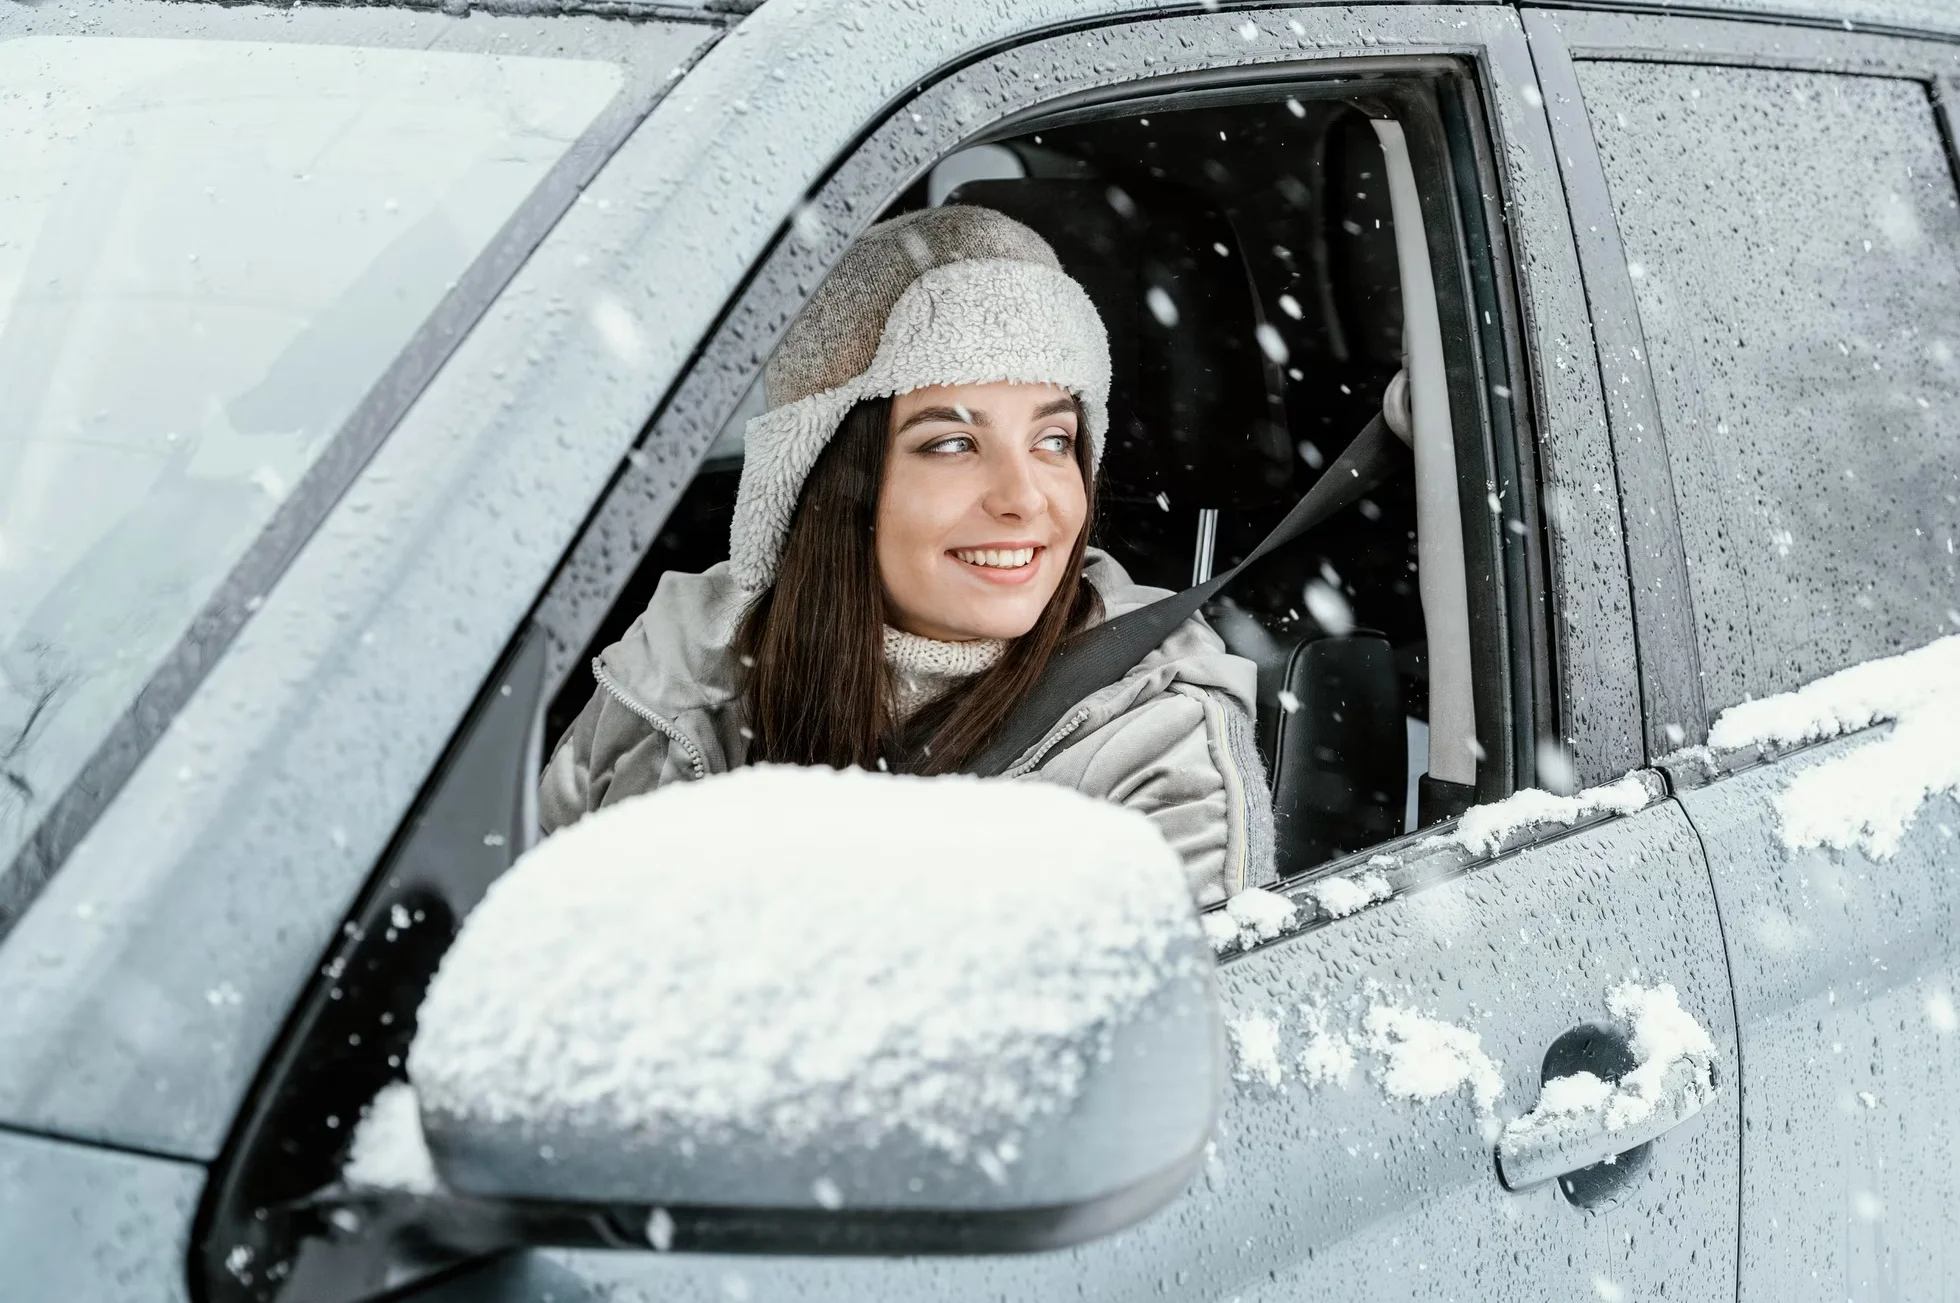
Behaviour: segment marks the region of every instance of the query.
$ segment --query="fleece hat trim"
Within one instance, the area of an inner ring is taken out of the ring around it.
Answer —
[[[1014,227],[1048,255],[1042,262],[1016,257],[963,258],[927,268],[904,288],[882,326],[874,355],[865,370],[831,387],[787,401],[748,422],[745,457],[731,532],[731,567],[737,583],[751,592],[767,588],[773,581],[805,480],[851,407],[861,400],[894,396],[927,386],[1005,382],[1055,384],[1075,395],[1085,411],[1092,474],[1106,438],[1111,371],[1107,335],[1093,303],[1079,284],[1062,272],[1040,237],[997,213],[984,217]]]

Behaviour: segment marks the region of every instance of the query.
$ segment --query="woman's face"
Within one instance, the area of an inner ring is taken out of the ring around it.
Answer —
[[[891,623],[907,632],[942,641],[1016,638],[1029,631],[1056,590],[1084,522],[1087,496],[1074,442],[1083,436],[1069,392],[1055,385],[996,383],[922,388],[894,397],[885,474],[877,511],[876,555]]]

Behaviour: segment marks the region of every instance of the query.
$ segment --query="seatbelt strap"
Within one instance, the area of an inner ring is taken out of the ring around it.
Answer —
[[[1120,679],[1212,598],[1260,560],[1328,520],[1407,465],[1410,453],[1378,413],[1282,520],[1237,566],[1203,583],[1103,622],[1069,639],[1058,650],[1035,686],[1003,722],[993,741],[966,764],[965,772],[996,777],[1047,736],[1075,706],[1098,690]]]

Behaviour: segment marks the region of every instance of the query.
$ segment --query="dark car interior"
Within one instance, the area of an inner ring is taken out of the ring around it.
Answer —
[[[1340,99],[1288,99],[1142,114],[1130,109],[996,142],[949,160],[888,207],[885,218],[936,202],[979,204],[1004,211],[1040,231],[1096,303],[1110,334],[1114,373],[1111,422],[1093,538],[1141,582],[1177,590],[1230,567],[1251,551],[1376,412],[1401,362],[1402,317],[1393,228],[1381,152],[1364,112]],[[1426,707],[1424,622],[1417,588],[1414,474],[1412,468],[1304,538],[1255,565],[1206,610],[1231,649],[1259,665],[1258,744],[1273,784],[1280,871],[1289,875],[1411,829]],[[594,654],[623,633],[668,569],[698,571],[724,558],[740,464],[739,425],[756,408],[747,403],[690,487],[590,649]],[[554,707],[548,736],[560,734],[592,689],[577,675]]]

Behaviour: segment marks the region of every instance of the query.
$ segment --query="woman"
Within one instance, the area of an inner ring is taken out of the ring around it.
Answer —
[[[882,768],[925,774],[956,772],[983,747],[1070,633],[1165,595],[1133,583],[1110,557],[1085,547],[1111,378],[1106,333],[1091,301],[1034,231],[992,210],[954,206],[907,215],[872,228],[846,254],[790,329],[764,374],[768,411],[750,423],[728,560],[699,575],[668,573],[637,623],[593,664],[599,688],[555,752],[542,781],[541,815],[547,832],[622,797],[760,761]],[[1146,813],[1184,858],[1196,898],[1206,905],[1272,876],[1271,820],[1262,770],[1250,742],[1256,671],[1194,617],[1118,682],[1092,695],[1007,771],[1066,784]]]

